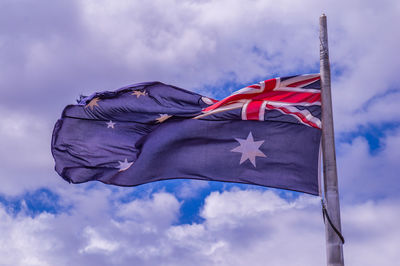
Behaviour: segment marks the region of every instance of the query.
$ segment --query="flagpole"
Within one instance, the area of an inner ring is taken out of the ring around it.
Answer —
[[[341,236],[340,203],[339,202],[338,185],[335,150],[334,133],[332,109],[331,90],[330,67],[328,45],[327,22],[325,14],[322,14],[320,18],[320,63],[321,85],[322,119],[322,144],[323,162],[324,184],[324,191],[325,203],[324,210],[328,216],[329,222],[325,220],[326,243],[327,261],[328,266],[344,266],[343,249],[343,240]]]

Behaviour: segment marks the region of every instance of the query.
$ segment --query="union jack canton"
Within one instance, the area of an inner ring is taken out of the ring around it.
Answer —
[[[202,109],[203,113],[195,118],[200,119],[211,115],[215,115],[219,113],[233,110],[242,109],[239,115],[242,120],[257,120],[261,121],[270,120],[277,120],[282,121],[282,117],[277,118],[277,114],[273,115],[271,111],[277,111],[282,115],[289,115],[304,125],[320,129],[321,125],[320,115],[321,115],[320,74],[308,74],[302,75],[269,79],[253,85],[249,86],[237,91],[228,97],[220,101],[210,100],[214,103],[209,107]]]

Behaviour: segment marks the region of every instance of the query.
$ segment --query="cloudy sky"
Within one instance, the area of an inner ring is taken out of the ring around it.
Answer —
[[[118,1],[96,0],[56,1],[0,0],[0,265],[264,265],[325,265],[325,238],[319,198],[281,190],[205,181],[165,181],[132,188],[119,188],[95,182],[79,185],[68,184],[55,173],[50,150],[50,140],[54,124],[67,104],[74,103],[80,94],[88,95],[96,91],[111,90],[133,83],[157,80],[220,99],[243,86],[271,77],[319,72],[319,17],[324,11],[328,18],[330,54],[332,67],[332,87],[343,231],[345,237],[344,256],[347,265],[391,265],[400,259],[400,192],[400,117],[400,61],[397,57],[400,38],[396,25],[400,25],[400,5],[398,1],[326,0],[283,1],[190,0]]]

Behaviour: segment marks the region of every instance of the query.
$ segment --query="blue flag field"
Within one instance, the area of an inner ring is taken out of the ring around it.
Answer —
[[[124,186],[133,186],[161,180],[183,178],[243,183],[286,189],[319,195],[319,152],[321,131],[320,88],[319,74],[270,79],[244,88],[224,99],[219,101],[185,90],[158,82],[141,83],[125,87],[118,90],[96,93],[91,96],[82,98],[78,104],[66,106],[54,129],[51,148],[56,165],[56,170],[67,182],[78,183],[96,180],[109,184]]]

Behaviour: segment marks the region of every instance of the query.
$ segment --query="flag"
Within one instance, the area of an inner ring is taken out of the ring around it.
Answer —
[[[219,101],[173,86],[157,82],[140,83],[112,91],[96,93],[88,97],[82,97],[77,104],[67,106],[54,127],[51,149],[55,162],[55,169],[67,182],[78,183],[96,180],[109,184],[124,186],[133,186],[161,180],[186,178],[252,184],[298,191],[315,195],[319,195],[319,153],[321,130],[320,78],[318,74],[311,74],[281,78],[274,78],[246,87]]]

